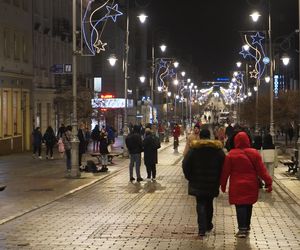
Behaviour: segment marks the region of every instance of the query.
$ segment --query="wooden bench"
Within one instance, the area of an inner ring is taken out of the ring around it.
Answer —
[[[113,161],[112,163],[113,158],[119,156],[123,154],[121,153],[112,153],[114,152],[107,154],[108,158],[108,162],[112,165],[114,165]],[[97,158],[97,162],[98,161],[97,165],[101,165],[101,154],[99,153],[90,153],[91,156]]]

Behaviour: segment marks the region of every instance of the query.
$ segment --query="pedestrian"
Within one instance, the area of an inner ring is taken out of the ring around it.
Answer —
[[[156,165],[158,161],[158,154],[157,150],[161,147],[159,138],[153,133],[152,133],[150,128],[146,128],[145,131],[145,139],[143,140],[144,156],[144,163],[146,167],[147,173],[147,181],[150,181],[152,175],[152,181],[156,181]]]
[[[255,136],[254,137],[253,141],[253,145],[252,147],[259,151],[262,149],[262,137],[261,135],[257,135]]]
[[[138,125],[134,125],[132,133],[129,134],[125,140],[126,146],[128,149],[130,156],[129,170],[130,182],[134,181],[135,179],[133,176],[133,172],[134,164],[136,169],[136,174],[137,180],[138,182],[143,181],[143,177],[142,179],[140,172],[141,158],[141,153],[143,150],[142,140],[140,132],[140,128]]]
[[[173,131],[172,132],[174,140],[173,149],[177,152],[178,152],[179,140],[180,132],[180,128],[178,124],[176,122],[173,128]]]
[[[198,123],[197,122],[194,126],[194,130],[193,130],[192,134],[189,135],[186,141],[185,150],[184,148],[183,156],[185,156],[189,150],[190,147],[190,143],[194,140],[200,140],[200,124]]]
[[[65,150],[66,158],[66,166],[67,174],[70,174],[71,170],[71,152],[72,146],[71,142],[72,138],[72,126],[68,125],[70,126],[67,126],[65,132],[63,133],[63,137],[62,137]]]
[[[33,158],[36,158],[36,153],[38,153],[38,158],[42,160],[41,151],[43,141],[43,137],[41,131],[40,132],[40,127],[37,127],[33,130],[32,135],[33,152]]]
[[[45,141],[46,147],[46,159],[54,159],[53,154],[53,150],[54,146],[57,142],[57,139],[54,132],[53,128],[50,126],[49,125],[44,134],[43,139]]]
[[[97,152],[99,148],[100,134],[99,125],[95,125],[95,126],[91,133],[91,137],[93,142],[93,152]]]
[[[274,167],[278,166],[277,165],[277,150],[275,149],[275,145],[273,144],[273,140],[271,135],[270,134],[266,134],[263,139],[262,150],[262,158],[265,165],[267,169],[270,176],[273,177],[274,177]]]
[[[199,236],[201,237],[205,236],[205,233],[211,231],[213,228],[212,217],[213,219],[213,199],[219,195],[219,183],[221,171],[225,156],[225,154],[222,149],[223,146],[221,142],[217,140],[210,140],[210,131],[207,129],[202,129],[200,133],[200,140],[193,140],[188,152],[185,156],[182,165],[185,178],[189,181],[188,188],[188,194],[196,197],[197,206],[196,207],[198,219],[197,217],[199,232]]]
[[[272,178],[268,173],[257,150],[251,147],[250,139],[246,132],[238,132],[234,137],[234,148],[230,150],[225,159],[221,177],[221,189],[225,194],[228,177],[230,177],[229,188],[229,203],[235,205],[239,232],[237,232],[236,237],[243,238],[247,237],[248,233],[250,232],[250,228],[253,204],[257,203],[259,188],[258,177],[263,179],[267,186],[267,192],[272,192]]]
[[[57,135],[57,139],[58,141],[60,137],[61,139],[66,129],[65,125],[62,123],[58,130]]]
[[[63,143],[63,139],[61,138],[59,138],[57,145],[58,143],[58,151],[60,155],[61,158],[63,158],[65,150],[64,144]]]
[[[80,169],[85,169],[85,166],[83,166],[82,161],[82,156],[85,154],[86,150],[86,146],[87,142],[86,137],[85,124],[83,123],[81,123],[79,128],[78,131],[77,136],[79,140],[78,158],[78,164]]]
[[[100,172],[104,172],[108,171],[107,164],[108,166],[108,153],[109,155],[108,147],[109,143],[108,138],[108,134],[105,128],[106,127],[102,127],[101,131],[100,132],[100,146],[99,151],[101,155],[101,165],[102,165],[100,170],[98,171]]]

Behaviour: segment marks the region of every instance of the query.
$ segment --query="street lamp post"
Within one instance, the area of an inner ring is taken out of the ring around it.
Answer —
[[[297,139],[298,152],[300,152],[300,120],[298,123],[298,141]],[[299,64],[298,62],[299,67],[299,71],[298,86],[298,92],[300,92],[300,52],[299,55]],[[298,28],[300,33],[300,0],[298,2],[298,9],[299,7],[298,11],[299,15],[298,14],[299,21],[299,23]],[[300,170],[298,170],[297,175],[298,179],[300,179]],[[300,45],[300,38],[299,40],[299,47]]]
[[[77,52],[78,54],[76,43],[76,37],[77,33],[76,28],[76,23],[77,19],[76,14],[76,4],[77,0],[73,0],[72,11],[72,19],[73,17],[72,24],[72,44],[73,48],[72,59],[73,66],[72,71],[72,84],[73,106],[73,112],[72,127],[71,154],[71,176],[72,178],[76,178],[80,177],[80,173],[78,163],[78,159],[79,141],[77,135],[77,102]]]
[[[128,149],[127,149],[125,141],[129,131],[128,130],[127,120],[128,98],[128,74],[128,70],[129,50],[129,1],[127,1],[127,8],[126,27],[126,37],[125,52],[125,56],[124,75],[124,96],[125,100],[124,115],[124,120],[123,139],[123,157],[128,157]]]

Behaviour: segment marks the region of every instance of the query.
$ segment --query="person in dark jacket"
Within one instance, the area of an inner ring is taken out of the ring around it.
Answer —
[[[99,146],[100,136],[100,132],[99,125],[95,125],[95,126],[91,133],[91,137],[93,142],[93,152],[98,152]]]
[[[33,158],[36,158],[36,154],[38,151],[38,155],[39,159],[42,159],[41,153],[41,149],[43,140],[43,138],[42,134],[40,130],[40,127],[37,127],[33,130],[32,135],[33,152]]]
[[[106,127],[102,127],[101,131],[100,132],[100,147],[99,151],[101,155],[101,162],[102,166],[100,170],[98,171],[103,172],[109,171],[108,170],[107,166],[108,164],[108,153],[109,155],[108,147],[109,143],[108,134],[105,128]]]
[[[152,133],[150,128],[146,128],[145,131],[145,139],[143,140],[144,156],[144,163],[146,167],[147,173],[147,180],[151,180],[151,174],[152,176],[152,181],[156,181],[156,165],[158,161],[158,154],[157,149],[160,148],[160,141],[158,137],[157,137]]]
[[[142,140],[140,132],[140,128],[138,125],[134,125],[133,128],[133,132],[128,135],[125,141],[127,147],[130,155],[129,173],[131,182],[135,180],[133,176],[133,168],[135,163],[136,171],[137,182],[143,181],[143,177],[142,179],[140,172],[141,158],[141,152],[143,151],[143,147]]]
[[[79,168],[82,169],[84,169],[84,166],[82,164],[82,156],[86,151],[86,146],[87,142],[86,137],[85,124],[81,122],[80,127],[78,130],[77,136],[79,140],[79,144],[78,159]]]
[[[234,142],[235,148],[230,151],[226,156],[221,177],[221,189],[225,194],[228,178],[230,178],[229,187],[229,204],[235,204],[239,231],[235,235],[240,238],[246,238],[250,229],[253,204],[257,202],[259,190],[258,177],[262,178],[268,187],[267,191],[272,192],[272,179],[268,173],[262,161],[262,159],[259,153],[256,149],[252,148],[248,135],[244,132],[239,132],[234,138]]]
[[[46,148],[46,159],[53,159],[53,150],[54,146],[57,142],[57,141],[53,128],[50,126],[49,125],[43,137],[44,142],[45,140]],[[50,152],[50,156],[49,155]]]
[[[213,215],[213,199],[219,195],[219,183],[223,162],[225,157],[225,153],[222,149],[223,145],[219,140],[210,140],[210,133],[208,129],[202,129],[200,132],[200,140],[193,140],[190,145],[190,149],[184,158],[182,166],[185,177],[189,182],[188,189],[188,194],[196,197],[197,206],[196,206],[198,218],[199,236],[204,237],[205,233],[211,231],[213,227],[212,221]]]
[[[253,142],[253,146],[252,147],[258,150],[261,150],[262,146],[262,137],[261,135],[258,135],[254,136]]]

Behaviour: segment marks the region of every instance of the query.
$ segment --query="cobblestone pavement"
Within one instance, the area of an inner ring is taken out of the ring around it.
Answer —
[[[55,201],[50,204],[4,224],[0,226],[0,249],[39,249],[43,250],[62,249],[181,249],[300,249],[300,208],[276,183],[272,194],[261,192],[259,202],[254,206],[251,232],[248,239],[236,239],[234,235],[237,230],[235,211],[233,206],[229,206],[227,194],[221,194],[215,202],[214,228],[210,234],[202,240],[197,238],[197,232],[195,202],[194,198],[187,195],[187,183],[183,176],[181,168],[181,154],[174,154],[173,149],[169,147],[159,153],[159,160],[157,182],[128,183],[128,169],[125,168],[86,188]],[[183,151],[183,142],[179,151]],[[143,176],[145,176],[145,170],[143,166]]]

